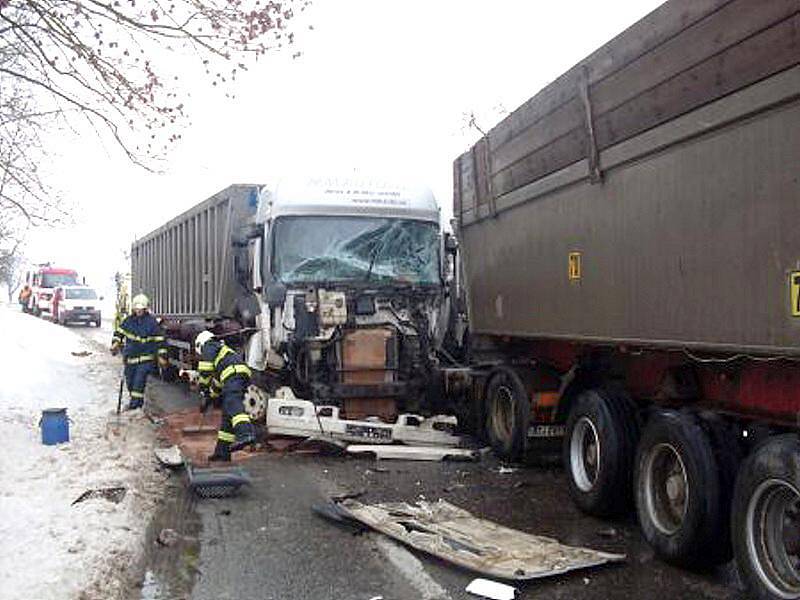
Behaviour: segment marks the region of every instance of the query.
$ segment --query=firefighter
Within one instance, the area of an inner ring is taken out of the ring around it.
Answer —
[[[21,290],[18,296],[18,301],[22,308],[23,312],[29,312],[29,307],[30,299],[32,292],[30,285],[26,283]]]
[[[127,317],[116,327],[111,347],[111,354],[116,355],[121,347],[125,366],[124,374],[131,400],[126,410],[134,410],[143,406],[145,388],[148,375],[154,372],[156,365],[163,369],[169,365],[168,355],[163,332],[157,320],[149,311],[149,298],[143,294],[139,294],[132,299],[133,314]]]
[[[243,404],[244,394],[250,382],[251,372],[239,354],[226,345],[223,341],[214,339],[214,335],[208,331],[202,331],[195,338],[195,350],[199,357],[198,369],[200,376],[199,380],[201,392],[207,394],[214,400],[221,396],[222,414],[222,421],[219,429],[214,453],[208,457],[209,461],[231,461],[231,453],[253,444],[256,440],[254,428]]]

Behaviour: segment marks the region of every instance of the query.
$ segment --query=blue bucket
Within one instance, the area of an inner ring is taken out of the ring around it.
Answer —
[[[67,408],[51,408],[42,410],[42,415],[40,423],[42,439],[43,445],[53,445],[69,441],[69,424],[66,412]]]

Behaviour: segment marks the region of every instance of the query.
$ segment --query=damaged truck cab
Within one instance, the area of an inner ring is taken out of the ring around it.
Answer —
[[[438,207],[430,190],[364,180],[322,178],[284,181],[273,189],[263,188],[260,192],[256,233],[249,253],[254,259],[253,284],[259,299],[256,331],[246,344],[249,366],[269,376],[274,384],[289,386],[296,397],[339,407],[344,417],[355,419],[375,416],[392,423],[400,412],[421,410],[435,401],[428,393],[435,388],[435,350],[442,340],[446,317]]]
[[[139,240],[132,247],[133,291],[149,294],[155,314],[162,318],[173,360],[184,369],[194,369],[193,337],[206,328],[242,351],[254,374],[244,402],[252,417],[262,421],[270,404],[278,404],[276,418],[308,418],[316,430],[327,419],[363,420],[370,417],[399,428],[410,423],[408,412],[425,415],[435,411],[439,396],[437,351],[447,328],[449,300],[443,277],[443,246],[438,205],[429,189],[364,178],[308,178],[283,180],[276,185],[231,185]],[[384,436],[385,431],[364,425],[364,435],[356,437]],[[323,415],[311,406],[325,406]]]

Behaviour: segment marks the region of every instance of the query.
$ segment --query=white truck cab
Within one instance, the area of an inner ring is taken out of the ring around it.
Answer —
[[[436,353],[445,330],[443,319],[447,315],[442,266],[442,240],[439,208],[431,191],[426,187],[364,177],[313,177],[283,180],[276,185],[261,188],[256,220],[259,237],[252,240],[253,285],[262,303],[246,355],[255,370],[287,373],[296,397],[339,406],[349,419],[376,415],[391,423],[398,412],[422,405],[430,393],[436,365]]]

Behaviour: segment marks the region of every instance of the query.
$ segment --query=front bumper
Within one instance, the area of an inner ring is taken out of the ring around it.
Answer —
[[[60,311],[60,318],[65,321],[84,321],[88,322],[99,321],[101,320],[101,312],[93,310],[82,310],[74,309],[76,310]]]

